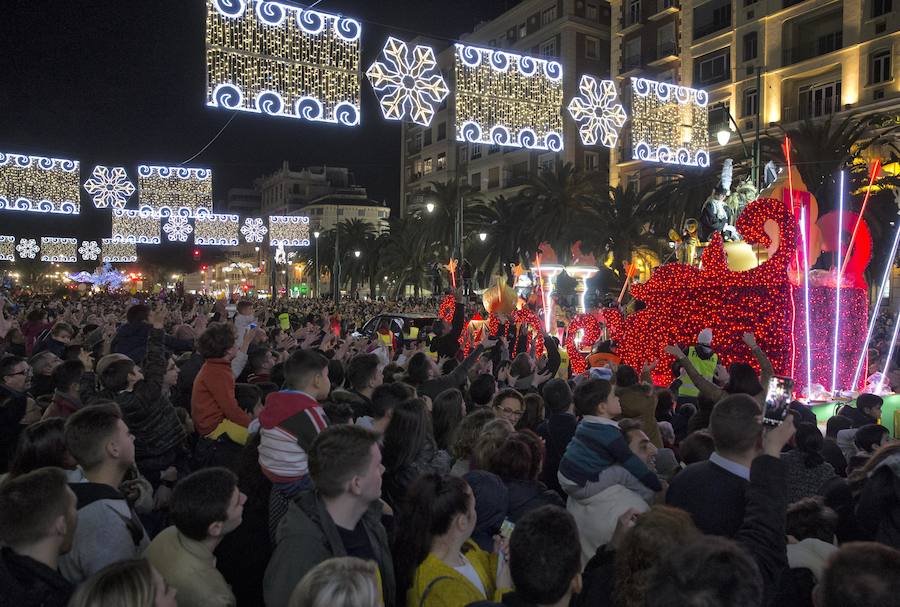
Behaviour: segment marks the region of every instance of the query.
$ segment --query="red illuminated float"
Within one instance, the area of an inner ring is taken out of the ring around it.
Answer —
[[[667,344],[693,344],[699,332],[708,327],[713,329],[715,349],[724,365],[739,361],[755,364],[749,348],[742,341],[743,332],[754,332],[760,346],[768,355],[777,374],[790,373],[792,317],[790,302],[792,287],[788,278],[788,267],[795,251],[797,235],[796,223],[786,205],[781,200],[766,198],[749,203],[735,225],[746,243],[769,249],[769,259],[757,267],[739,272],[729,270],[721,236],[716,234],[704,252],[701,268],[676,263],[660,266],[646,283],[632,286],[631,295],[646,304],[645,309],[627,316],[619,342],[618,353],[624,362],[639,369],[647,361],[660,360],[654,375],[655,382],[664,386],[671,378],[669,367],[671,358],[662,351]]]
[[[579,331],[584,331],[579,344],[591,346],[600,338],[602,331],[602,325],[596,316],[589,314],[579,314],[569,323],[567,333],[565,344],[566,350],[569,357],[571,369],[574,374],[579,374],[584,372],[587,367],[586,357],[581,353],[575,341]]]

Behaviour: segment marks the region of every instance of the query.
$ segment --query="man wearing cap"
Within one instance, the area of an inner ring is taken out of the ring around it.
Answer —
[[[709,327],[698,333],[697,344],[689,348],[686,356],[700,374],[711,382],[718,364],[718,358],[711,348],[713,333]],[[681,385],[678,391],[678,403],[682,404],[686,402],[697,404],[700,392],[691,379],[687,374],[681,373]]]

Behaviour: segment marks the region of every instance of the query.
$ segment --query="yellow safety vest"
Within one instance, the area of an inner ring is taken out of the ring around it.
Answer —
[[[713,354],[709,359],[704,359],[699,356],[694,346],[690,346],[687,357],[694,367],[702,376],[711,381],[714,375],[718,362],[717,354]],[[693,397],[698,397],[700,392],[688,375],[684,374],[682,378],[683,382],[679,390],[678,396]]]

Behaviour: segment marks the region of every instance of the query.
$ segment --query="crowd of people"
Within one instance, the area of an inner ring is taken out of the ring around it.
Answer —
[[[380,340],[355,333],[371,315],[404,312],[437,316],[437,301],[382,302],[309,300],[215,302],[189,298],[100,295],[60,299],[21,294],[2,301],[0,318],[0,605],[98,607],[244,606],[313,607],[615,606],[620,607],[888,607],[900,604],[900,446],[881,422],[882,397],[865,393],[828,420],[823,434],[811,409],[794,401],[782,423],[764,424],[763,409],[771,366],[751,333],[744,337],[758,364],[719,365],[713,332],[704,330],[693,344],[672,344],[674,383],[653,386],[654,360],[638,370],[620,362],[610,341],[596,344],[586,373],[572,376],[557,338],[513,325],[494,336],[484,332],[466,349],[458,345],[467,299],[457,292],[453,323],[433,320],[425,338]]]

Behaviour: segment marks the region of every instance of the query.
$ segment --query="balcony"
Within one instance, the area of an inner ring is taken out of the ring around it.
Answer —
[[[807,1],[805,0],[783,0],[782,4],[782,8],[785,9],[790,7],[801,3]]]
[[[787,66],[833,52],[842,48],[842,31],[838,30],[822,36],[815,41],[806,43],[782,50],[782,66]]]
[[[676,42],[674,41],[664,41],[658,45],[656,49],[655,58],[647,64],[654,67],[660,66],[671,61],[676,61],[680,58]]]
[[[640,3],[632,4],[625,8],[623,16],[620,20],[620,35],[625,35],[634,31],[640,28],[642,24],[641,7]]]
[[[622,68],[619,76],[624,76],[627,74],[640,70],[642,66],[642,59],[640,54],[625,56],[622,59]]]
[[[676,13],[680,10],[680,6],[678,0],[657,0],[656,11],[648,17],[649,20],[654,21],[662,19],[668,15]]]
[[[827,99],[813,107],[806,106],[794,107],[787,107],[783,108],[781,116],[780,123],[785,124],[799,121],[824,119],[842,110],[838,100]]]
[[[730,15],[728,21],[714,21],[705,23],[695,26],[693,33],[693,40],[695,41],[725,29],[730,29],[732,26]]]

